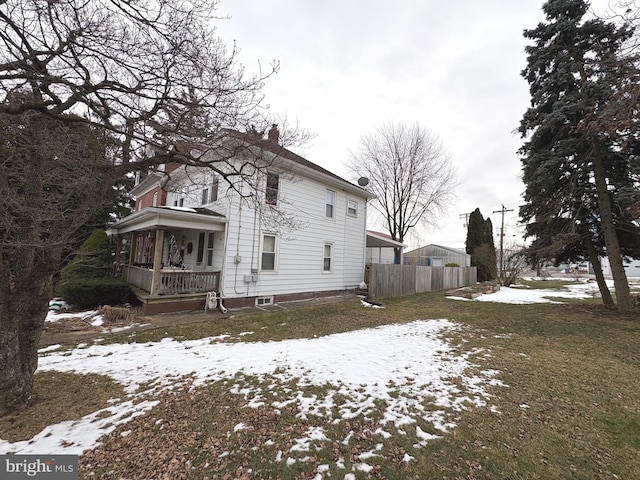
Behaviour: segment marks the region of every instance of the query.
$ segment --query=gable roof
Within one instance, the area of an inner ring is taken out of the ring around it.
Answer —
[[[314,172],[322,176],[327,177],[356,193],[369,198],[374,198],[373,194],[361,187],[314,163],[295,153],[281,145],[276,141],[264,138],[252,133],[243,133],[235,130],[226,129],[221,132],[229,136],[240,140],[248,146],[253,146],[271,153],[277,156],[285,159],[300,167],[308,172]]]
[[[433,244],[428,244],[405,253],[405,255],[409,255],[415,252],[418,252],[429,247],[433,247],[441,249],[459,255],[463,255],[467,256],[468,255],[465,250],[461,249],[457,249],[449,247]]]

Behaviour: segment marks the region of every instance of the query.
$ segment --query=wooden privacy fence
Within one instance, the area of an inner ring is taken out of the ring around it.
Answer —
[[[368,282],[369,296],[376,298],[395,297],[431,291],[446,290],[477,284],[477,267],[432,267],[409,265],[383,264],[370,264],[368,268]]]

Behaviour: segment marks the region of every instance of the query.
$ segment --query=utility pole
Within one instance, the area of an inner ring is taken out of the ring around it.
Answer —
[[[464,214],[459,214],[459,218],[462,219],[464,218],[465,219],[465,223],[464,224],[465,228],[468,228],[468,222],[470,214],[471,213],[462,213]]]
[[[501,210],[493,211],[493,213],[501,213],[501,217],[500,242],[500,282],[503,278],[503,251],[504,229],[504,216],[506,212],[511,212],[515,210],[511,209],[506,209],[503,203]]]

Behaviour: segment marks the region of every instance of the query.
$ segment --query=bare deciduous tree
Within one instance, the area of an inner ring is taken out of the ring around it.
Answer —
[[[505,245],[503,259],[502,258],[501,274],[499,280],[501,285],[508,287],[517,282],[524,272],[529,271],[529,265],[525,253],[526,250],[524,246],[515,244],[508,245]]]
[[[261,90],[264,80],[277,70],[277,63],[256,75],[248,75],[237,63],[235,50],[227,50],[214,32],[216,0],[69,0],[65,1],[5,0],[0,3],[0,207],[0,414],[29,404],[35,397],[33,374],[37,366],[38,345],[52,291],[52,277],[60,268],[61,250],[104,197],[105,192],[127,173],[174,161],[185,165],[209,167],[232,186],[248,179],[250,168],[227,161],[241,149],[250,150],[254,157],[264,149],[247,145],[248,134],[240,140],[220,142],[222,132],[264,131],[272,121],[266,117]],[[216,149],[215,162],[210,160],[205,148]],[[198,149],[174,148],[179,145],[198,145]],[[257,165],[269,165],[268,157]],[[235,146],[225,151],[221,144]]]
[[[403,242],[408,232],[419,224],[434,224],[433,216],[443,212],[454,195],[454,190],[458,183],[456,170],[452,164],[450,155],[441,142],[433,133],[416,123],[410,126],[403,123],[384,123],[375,133],[363,136],[358,149],[352,153],[348,166],[351,173],[358,177],[367,177],[370,182],[368,188],[375,196],[372,205],[383,217],[387,229],[394,240]],[[400,249],[395,249],[395,263],[401,263]]]

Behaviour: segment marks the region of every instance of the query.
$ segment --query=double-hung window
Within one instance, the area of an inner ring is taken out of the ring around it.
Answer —
[[[356,217],[357,216],[358,204],[356,201],[352,200],[348,200],[347,205],[347,215],[352,217]]]
[[[276,237],[273,235],[267,235],[269,234],[263,236],[263,242],[261,260],[261,271],[275,271],[276,249]]]
[[[278,194],[279,186],[279,175],[268,171],[266,180],[265,203],[269,205],[277,205]]]
[[[201,204],[204,205],[215,202],[218,198],[218,178],[214,177],[209,187],[203,189],[202,191]]]
[[[214,232],[204,233],[206,232],[200,232],[198,236],[198,242],[196,259],[197,265],[202,265],[206,257],[206,266],[213,266],[214,240]]]
[[[325,214],[326,218],[334,218],[334,211],[335,199],[336,195],[334,191],[330,190],[326,190],[325,210]]]
[[[322,272],[331,272],[332,270],[333,247],[332,243],[325,242],[323,245],[323,263]]]
[[[210,187],[210,202],[214,202],[218,200],[218,196],[219,180],[217,176],[214,176]]]

